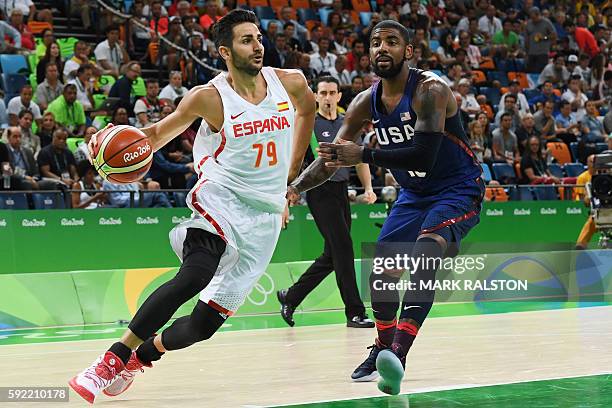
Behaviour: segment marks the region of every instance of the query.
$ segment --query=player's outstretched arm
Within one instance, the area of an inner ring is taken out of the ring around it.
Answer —
[[[353,142],[359,137],[362,129],[371,118],[370,105],[370,90],[366,90],[356,96],[347,109],[343,123],[336,136],[334,142],[341,140]],[[318,186],[327,180],[334,174],[337,169],[325,166],[325,160],[319,157],[303,172],[290,184],[290,193],[298,193],[309,190]]]
[[[410,147],[386,150],[372,149],[351,144],[332,144],[322,143],[320,156],[326,161],[326,165],[334,168],[352,166],[361,162],[374,164],[381,167],[399,170],[409,170],[423,172],[430,172],[437,158],[438,151],[444,136],[444,128],[452,93],[446,84],[437,78],[429,77],[421,82],[415,91],[412,102],[412,107],[417,115],[413,143]],[[457,108],[453,105],[453,114]]]
[[[296,109],[293,137],[293,146],[288,178],[288,183],[295,179],[301,169],[304,156],[309,144],[314,125],[314,120],[316,112],[316,103],[314,95],[312,91],[309,87],[306,79],[301,71],[297,70],[277,70],[278,75],[289,95],[293,104]]]
[[[223,115],[221,98],[217,90],[211,85],[196,86],[188,92],[179,104],[176,110],[165,118],[156,123],[141,129],[150,140],[151,145],[154,151],[158,150],[170,141],[185,131],[195,120],[201,117],[215,130],[220,128],[223,123]]]

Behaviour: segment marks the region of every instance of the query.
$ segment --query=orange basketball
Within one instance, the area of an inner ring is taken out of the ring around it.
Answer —
[[[153,150],[146,135],[138,129],[134,127],[126,125],[118,125],[105,130],[97,135],[97,146],[93,153],[95,167],[98,173],[105,179],[111,182],[119,184],[126,184],[138,181],[147,173],[151,166],[153,157]]]

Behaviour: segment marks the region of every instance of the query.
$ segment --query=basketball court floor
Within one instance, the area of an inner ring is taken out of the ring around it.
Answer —
[[[433,311],[409,355],[401,395],[390,397],[378,392],[375,383],[352,383],[349,374],[365,357],[375,334],[373,329],[351,329],[344,326],[341,312],[331,311],[296,315],[299,327],[285,328],[277,315],[231,318],[224,329],[210,340],[184,350],[169,353],[152,369],[139,376],[133,386],[124,394],[115,398],[99,397],[95,405],[111,407],[266,407],[286,406],[310,408],[319,407],[383,407],[388,408],[411,407],[612,407],[612,306],[594,306],[532,311],[456,316]],[[65,386],[68,379],[89,364],[116,339],[125,327],[108,325],[87,327],[0,332],[0,386]],[[0,404],[4,406],[89,406],[71,391],[69,403]]]

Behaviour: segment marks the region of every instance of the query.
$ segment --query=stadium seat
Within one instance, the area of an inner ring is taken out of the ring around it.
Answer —
[[[539,74],[537,73],[528,73],[527,76],[528,76],[529,84],[529,88],[537,88],[538,86]]]
[[[496,71],[491,71],[487,73],[487,79],[492,82],[493,81],[499,81],[502,87],[503,86],[508,86],[509,84],[508,76],[506,72]]]
[[[359,12],[360,24],[366,27],[369,25],[371,20],[372,14],[371,12]]]
[[[551,151],[551,153],[556,160],[560,164],[564,164],[572,162],[570,151],[566,144],[561,142],[550,142],[546,144],[547,148]]]
[[[289,1],[287,0],[270,0],[270,6],[274,9],[278,11],[283,7],[289,5]]]
[[[515,201],[533,201],[535,197],[534,196],[532,188],[529,186],[514,186],[510,188],[509,196],[510,200]]]
[[[146,95],[146,88],[143,77],[139,77],[133,82],[132,87],[132,91],[136,96],[141,97]]]
[[[35,193],[33,195],[34,209],[65,209],[65,203],[64,198],[62,193]]]
[[[537,200],[558,200],[557,190],[554,186],[550,185],[539,185],[533,187],[533,191]]]
[[[257,16],[260,20],[263,19],[269,19],[267,20],[275,19],[277,18],[276,14],[272,8],[266,5],[267,6],[256,6],[255,8],[255,12]],[[279,28],[282,29],[282,27]]]
[[[429,48],[434,54],[438,48],[439,48],[440,44],[438,40],[433,39],[429,41]]]
[[[0,194],[0,209],[28,209],[28,205],[27,198],[25,193],[8,193],[6,194]]]
[[[526,73],[522,72],[508,72],[508,77],[510,81],[517,80],[521,89],[529,88],[529,84],[528,79]]]
[[[481,163],[481,165],[483,172],[483,177],[486,183],[489,183],[492,179],[492,175],[488,165],[485,163]]]
[[[478,85],[487,83],[487,78],[484,72],[479,70],[472,70],[472,81],[474,85]]]
[[[498,88],[492,87],[482,87],[481,89],[481,93],[485,95],[489,104],[493,106],[498,106],[501,98],[501,94]]]
[[[506,163],[493,163],[492,168],[495,179],[502,184],[512,184],[516,183],[516,174],[514,168],[510,165]]]
[[[550,163],[552,164],[548,165],[548,168],[553,176],[559,178],[564,178],[563,169],[559,164],[555,163]]]
[[[579,143],[577,142],[571,142],[570,145],[570,150],[574,160],[577,161],[578,161],[578,157]]]
[[[134,2],[134,0],[123,0],[123,4],[124,10],[126,13],[129,13],[132,6]]]
[[[488,186],[485,191],[485,200],[487,201],[504,202],[508,201],[508,195],[504,189],[500,187],[492,188]]]
[[[74,47],[78,39],[74,37],[70,37],[66,38],[60,38],[56,40],[60,48],[60,53],[63,59],[67,59],[73,56],[74,52]]]
[[[291,2],[290,2],[293,9],[306,9],[310,8],[310,1],[308,0],[291,0]],[[295,16],[294,19],[296,18]]]
[[[4,74],[28,74],[30,73],[26,59],[23,55],[18,55],[2,54],[0,57],[0,66]]]
[[[369,0],[351,0],[352,5],[354,10],[362,12],[369,12],[371,11],[371,7],[369,2],[367,1]]]
[[[268,1],[266,0],[248,0],[248,3],[251,8],[264,7],[269,7]]]
[[[6,94],[10,94],[12,95],[19,94],[24,85],[28,83],[29,78],[23,75],[19,74],[8,74],[4,73],[6,74],[2,74],[3,88]]]
[[[319,21],[319,16],[315,12],[313,9],[298,9],[297,12],[300,21],[304,23],[310,20],[314,20]]]
[[[597,153],[596,154],[602,153],[603,151],[608,150],[608,147],[607,143],[597,143],[596,145],[596,149]]]
[[[67,146],[69,150],[73,153],[77,150],[79,145],[84,142],[84,138],[76,138],[72,137],[74,138],[67,138],[66,141]]]
[[[537,89],[524,89],[523,92],[525,95],[528,101],[529,101],[533,98],[537,97],[540,93],[541,92]]]
[[[567,176],[568,177],[577,177],[581,174],[586,170],[584,165],[581,163],[568,163],[564,165],[564,169]]]

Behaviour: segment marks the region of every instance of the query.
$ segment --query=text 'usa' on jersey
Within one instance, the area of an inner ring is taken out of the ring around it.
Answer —
[[[428,173],[416,171],[391,170],[394,177],[402,188],[419,193],[424,194],[436,192],[469,179],[474,179],[480,176],[482,170],[473,152],[471,151],[466,133],[461,123],[459,112],[454,116],[446,119],[445,126],[445,136],[439,150],[432,170]],[[421,77],[423,71],[411,68],[402,99],[392,113],[384,113],[382,101],[382,82],[378,82],[372,86],[371,99],[371,114],[375,133],[380,149],[393,149],[409,147],[414,143],[413,139],[417,116],[412,107],[412,98]]]

